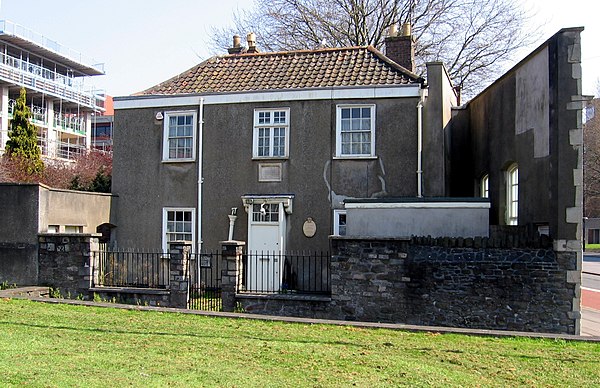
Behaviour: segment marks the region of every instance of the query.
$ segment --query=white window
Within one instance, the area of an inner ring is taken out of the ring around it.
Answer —
[[[262,109],[254,111],[253,153],[253,158],[287,158],[289,154],[289,107],[282,109]]]
[[[191,241],[194,248],[195,238],[195,209],[191,208],[163,208],[163,239],[162,246],[164,251],[168,252],[168,243],[172,241]]]
[[[334,210],[334,225],[333,234],[339,236],[345,236],[346,234],[346,210]]]
[[[253,204],[252,213],[252,222],[279,223],[279,204],[275,203],[275,204],[262,203],[264,204]]]
[[[481,178],[480,189],[480,194],[482,198],[489,198],[489,175],[487,174]]]
[[[375,156],[375,105],[337,105],[336,133],[336,157],[371,157]]]
[[[506,221],[507,225],[518,225],[518,169],[517,165],[512,165],[507,171],[507,204]]]
[[[163,153],[163,161],[191,161],[195,160],[196,138],[197,113],[194,111],[176,111],[172,112],[166,112],[164,116]]]

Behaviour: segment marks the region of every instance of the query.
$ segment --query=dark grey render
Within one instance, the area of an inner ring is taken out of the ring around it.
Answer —
[[[285,205],[285,213],[279,214],[280,240],[284,250],[329,250],[328,237],[336,232],[334,210],[343,210],[343,200],[351,198],[415,197],[419,195],[445,195],[444,125],[449,121],[456,99],[443,64],[430,64],[428,83],[371,48],[358,48],[317,50],[310,52],[237,54],[213,58],[182,74],[136,96],[116,98],[114,152],[113,193],[120,195],[115,213],[116,237],[119,246],[125,248],[165,248],[165,213],[179,209],[193,212],[193,233],[185,235],[202,244],[202,249],[219,249],[219,242],[228,239],[231,208],[238,208],[233,238],[249,242],[249,248],[257,249],[260,230],[250,231],[251,212],[273,203]],[[366,155],[340,155],[340,122],[343,109],[365,108],[371,112],[373,147]],[[186,111],[198,121],[193,140],[196,144],[195,157],[182,161],[164,161],[166,127],[170,115]],[[287,111],[286,155],[262,157],[256,155],[256,113],[262,111]],[[313,235],[302,230],[307,221],[317,228]],[[268,68],[270,61],[279,61],[276,68]],[[435,95],[430,104],[426,97],[429,92]],[[251,71],[249,75],[238,73],[240,69]],[[304,63],[303,67],[295,69],[296,63]],[[274,74],[288,68],[284,75]],[[281,78],[290,80],[281,86]]]

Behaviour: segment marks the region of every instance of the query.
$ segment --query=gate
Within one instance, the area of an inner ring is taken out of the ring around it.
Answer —
[[[209,311],[222,311],[221,280],[221,253],[194,253],[190,255],[189,270],[189,282],[190,288],[188,305],[190,309]]]

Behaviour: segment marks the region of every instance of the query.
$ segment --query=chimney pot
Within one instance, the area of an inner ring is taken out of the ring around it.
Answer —
[[[247,39],[248,47],[255,47],[256,45],[256,37],[255,33],[251,32],[247,34]]]
[[[398,26],[395,24],[393,24],[389,26],[388,32],[388,36],[390,37],[394,37],[398,35]]]
[[[237,34],[233,36],[233,47],[236,48],[241,47],[241,37]]]
[[[411,24],[409,23],[404,23],[402,26],[401,36],[411,36]]]

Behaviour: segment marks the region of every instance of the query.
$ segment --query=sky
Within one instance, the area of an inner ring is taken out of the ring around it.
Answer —
[[[100,1],[78,0],[2,0],[0,4],[0,19],[9,20],[81,53],[86,57],[93,57],[97,63],[103,63],[106,75],[94,77],[86,81],[91,86],[105,90],[107,94],[114,96],[125,96],[148,88],[172,77],[207,59],[213,54],[207,46],[212,25],[219,27],[230,25],[234,11],[251,7],[252,0],[221,0],[217,2],[202,0],[106,0]],[[583,93],[592,95],[600,93],[600,44],[594,44],[600,37],[600,0],[515,0],[521,2],[525,8],[536,13],[530,23],[540,26],[540,38],[535,44],[515,56],[515,64],[561,28],[583,26],[582,45]],[[244,37],[247,31],[239,31],[240,36]]]

